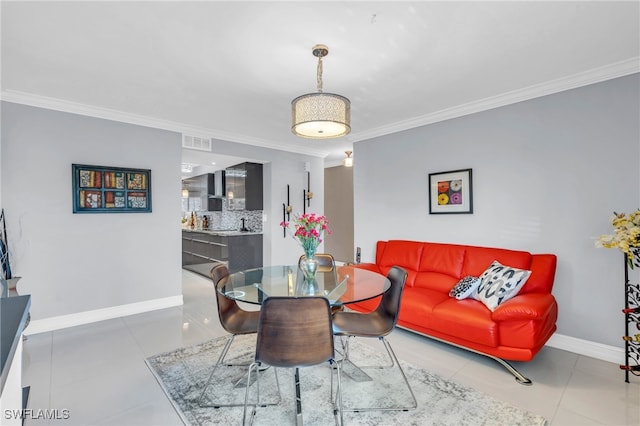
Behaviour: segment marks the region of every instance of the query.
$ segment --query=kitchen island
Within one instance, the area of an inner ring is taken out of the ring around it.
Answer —
[[[263,266],[263,236],[261,232],[226,230],[182,229],[182,264],[183,268],[208,277],[210,269],[217,263],[226,263],[231,273],[241,270],[254,268]]]

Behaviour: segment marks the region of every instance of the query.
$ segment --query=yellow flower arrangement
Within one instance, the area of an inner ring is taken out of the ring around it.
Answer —
[[[611,222],[614,229],[614,234],[608,235],[601,235],[595,243],[596,247],[613,248],[619,248],[622,252],[626,254],[628,265],[632,269],[636,266],[640,267],[640,209],[628,214],[615,212],[611,218]]]

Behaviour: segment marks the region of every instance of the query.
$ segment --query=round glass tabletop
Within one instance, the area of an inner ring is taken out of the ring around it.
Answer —
[[[270,296],[290,297],[323,296],[327,298],[332,306],[338,306],[370,299],[380,295],[387,291],[390,286],[390,281],[384,276],[378,273],[349,265],[337,266],[330,270],[317,272],[316,279],[312,282],[305,281],[302,273],[296,265],[277,265],[245,270],[230,274],[224,287],[220,288],[220,292],[227,297],[239,301],[255,304],[261,304],[264,299]]]

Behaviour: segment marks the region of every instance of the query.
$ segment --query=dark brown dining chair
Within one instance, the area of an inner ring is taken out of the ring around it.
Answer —
[[[248,311],[241,308],[235,300],[228,298],[224,296],[224,289],[229,277],[229,271],[226,264],[221,263],[213,267],[209,273],[214,284],[218,315],[220,323],[225,331],[229,333],[228,339],[213,368],[198,400],[198,404],[202,407],[243,406],[243,402],[231,403],[205,400],[205,395],[212,381],[217,370],[221,365],[228,366],[247,366],[250,364],[235,364],[225,363],[224,360],[234,339],[238,335],[251,334],[257,332],[260,311]]]
[[[276,368],[295,368],[296,409],[294,423],[302,425],[302,403],[300,391],[299,368],[317,365],[328,361],[334,368],[328,370],[331,375],[331,386],[329,400],[333,407],[333,414],[336,422],[343,423],[341,407],[342,403],[340,379],[340,368],[334,357],[334,337],[332,331],[330,307],[327,299],[323,297],[268,297],[262,304],[258,326],[255,359],[249,368],[243,415],[243,424],[245,424],[248,399],[252,373],[256,371],[257,392],[260,393],[260,376],[257,372],[264,364]],[[333,379],[334,369],[337,374],[336,396],[333,400]],[[256,413],[257,403],[253,408],[250,417],[251,423]],[[276,383],[280,395],[280,389],[276,373]]]
[[[411,395],[412,402],[406,406],[390,407],[369,407],[349,408],[343,407],[343,411],[371,411],[408,410],[417,408],[417,401],[405,374],[391,346],[385,337],[393,330],[397,322],[402,294],[408,273],[400,267],[393,266],[386,276],[391,282],[390,288],[384,293],[376,310],[365,314],[354,312],[334,312],[333,317],[333,330],[335,335],[345,338],[343,346],[343,360],[349,360],[349,343],[352,337],[362,337],[377,338],[382,342],[391,361],[391,366],[377,366],[374,368],[381,368],[397,366]],[[358,365],[359,369],[368,367]]]

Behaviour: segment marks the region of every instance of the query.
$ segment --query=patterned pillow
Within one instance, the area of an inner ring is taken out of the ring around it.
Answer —
[[[450,291],[448,296],[454,297],[459,300],[465,299],[472,295],[479,285],[481,281],[480,278],[471,276],[464,276]]]
[[[526,282],[530,275],[531,271],[511,267],[502,265],[498,261],[494,261],[480,276],[481,281],[476,291],[471,297],[482,302],[493,312],[501,303],[512,298],[517,295]]]

